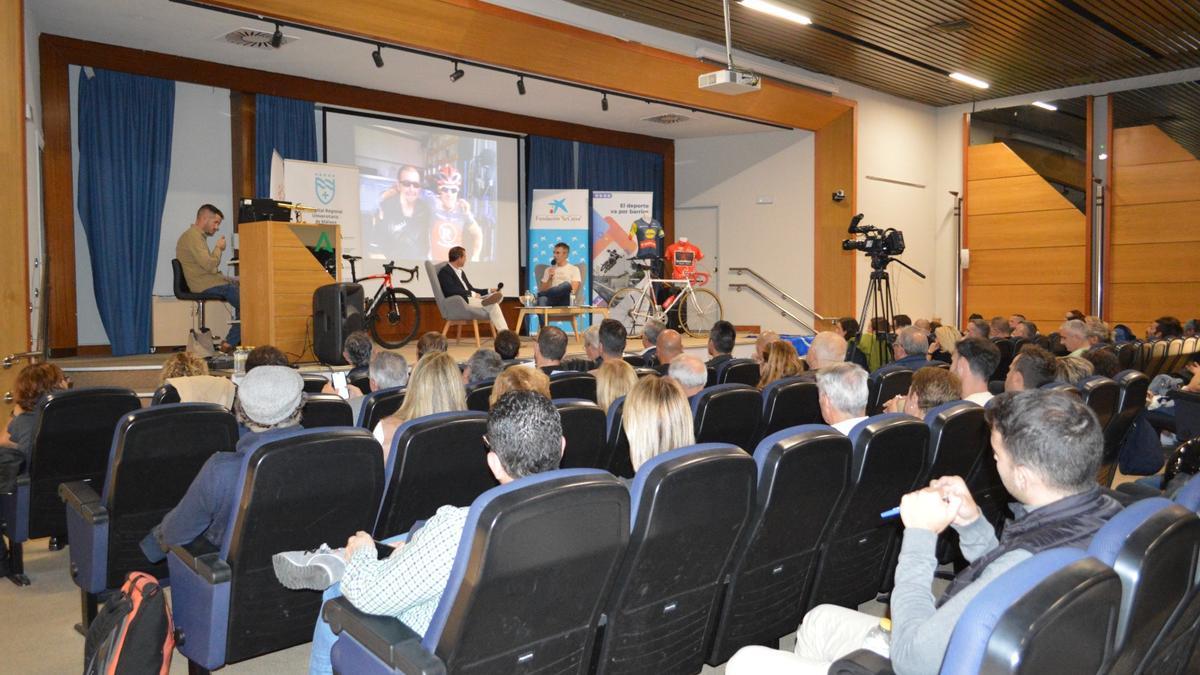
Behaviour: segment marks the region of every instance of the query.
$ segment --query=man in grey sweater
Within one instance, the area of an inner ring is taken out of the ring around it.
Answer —
[[[762,647],[745,647],[727,665],[727,675],[751,673],[826,673],[834,660],[863,647],[889,655],[897,675],[937,674],[954,628],[968,603],[992,580],[1039,551],[1062,546],[1085,548],[1097,530],[1122,508],[1094,482],[1104,444],[1096,416],[1073,395],[1041,390],[996,396],[986,411],[992,428],[991,441],[998,472],[1006,488],[1018,503],[1011,505],[1015,516],[998,540],[960,477],[938,477],[929,487],[903,496],[900,507],[905,530],[890,603],[891,632],[878,638],[879,617],[832,605],[817,606],[803,618],[794,654]],[[930,591],[937,565],[936,546],[938,534],[951,525],[959,534],[962,553],[971,564],[960,572],[937,601]]]

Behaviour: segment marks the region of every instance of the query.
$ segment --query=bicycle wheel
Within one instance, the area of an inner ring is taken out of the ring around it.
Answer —
[[[386,348],[393,349],[402,347],[415,336],[419,328],[420,315],[418,302],[411,292],[403,288],[393,288],[388,296],[382,297],[371,315],[367,318],[369,332],[376,342]]]
[[[691,293],[677,303],[675,310],[679,323],[687,334],[693,337],[699,337],[706,336],[711,329],[712,325],[723,318],[723,312],[721,304],[716,294],[707,289],[697,289],[693,288]]]
[[[640,336],[642,328],[648,320],[655,317],[655,308],[649,297],[640,288],[626,287],[618,290],[610,299],[608,318],[616,320],[625,327],[628,337]]]

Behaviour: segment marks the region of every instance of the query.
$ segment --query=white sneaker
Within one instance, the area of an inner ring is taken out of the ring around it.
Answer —
[[[273,555],[272,560],[275,574],[280,583],[287,588],[294,590],[313,590],[322,591],[340,580],[346,568],[341,549],[335,550],[323,544],[316,549],[307,551],[294,551],[284,552]]]

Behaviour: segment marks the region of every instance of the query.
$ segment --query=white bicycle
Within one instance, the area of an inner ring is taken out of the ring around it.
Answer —
[[[638,285],[621,288],[613,294],[609,301],[609,317],[623,324],[629,336],[640,336],[642,327],[652,318],[666,325],[677,325],[691,337],[706,337],[713,325],[723,318],[723,310],[719,298],[710,290],[694,286],[691,277],[680,279],[665,279],[651,278],[655,259],[644,259],[630,258],[631,264],[645,270],[645,276]],[[677,289],[661,303],[657,299],[661,288]]]

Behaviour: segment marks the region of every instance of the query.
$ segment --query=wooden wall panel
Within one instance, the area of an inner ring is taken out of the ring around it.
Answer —
[[[1086,306],[1080,302],[1087,297],[1087,284],[1082,282],[1075,284],[984,285],[972,285],[968,313],[977,312],[986,317],[1007,316],[1014,312],[1020,312],[1038,324],[1040,333],[1048,333],[1056,330],[1063,320],[1065,313],[1071,309],[1079,309],[1086,312]]]
[[[814,233],[814,308],[818,314],[831,318],[843,316],[857,315],[855,288],[855,266],[854,253],[841,250],[841,241],[846,238],[846,229],[850,220],[856,212],[855,113],[852,109],[830,125],[815,133],[815,180],[816,210]],[[847,200],[836,202],[824,197],[839,189],[846,190]]]
[[[0,2],[0,91],[10,92],[0,98],[0,163],[8,168],[8,179],[0,182],[0,203],[5,205],[6,215],[0,222],[0,241],[4,242],[5,253],[0,268],[0,355],[26,352],[30,344],[26,183],[25,179],[26,151],[24,108],[25,96],[23,3],[19,0]],[[11,390],[18,368],[0,369],[0,418],[6,423],[13,406],[3,401],[2,394]]]
[[[1171,202],[1195,201],[1200,183],[1200,162],[1193,159],[1185,162],[1175,162],[1118,167],[1113,189],[1114,203],[1117,207],[1134,204],[1151,204]]]
[[[1086,224],[1079,211],[1073,207],[1039,212],[1033,215],[1023,212],[981,215],[973,216],[970,246],[971,250],[1074,246],[1086,237]]]
[[[967,216],[1003,213],[1025,213],[1035,211],[1062,210],[1075,207],[1069,201],[1053,188],[1040,175],[1032,175],[982,180],[971,179],[972,191],[968,204]]]
[[[1174,316],[1184,321],[1190,318],[1196,313],[1197,301],[1200,297],[1200,283],[1138,283],[1112,284],[1108,292],[1113,300],[1112,309],[1105,317],[1112,324],[1124,323],[1134,329],[1135,334],[1141,335],[1146,324],[1161,316]]]
[[[1174,243],[1123,244],[1119,248],[1120,254],[1113,257],[1111,264],[1111,279],[1113,283],[1142,283],[1155,282],[1159,283],[1200,282],[1200,264],[1197,264],[1197,253],[1193,246],[1181,246]],[[1193,297],[1190,302],[1194,313],[1200,312],[1200,297]]]
[[[1085,252],[1081,246],[1019,249],[972,250],[970,269],[972,283],[982,285],[1059,284],[1077,283],[1085,276]],[[1013,260],[1017,254],[1019,259]]]
[[[1147,164],[1159,164],[1165,162],[1173,162],[1188,161],[1194,159],[1187,150],[1180,146],[1155,126],[1148,125],[1116,130],[1121,137],[1121,146],[1119,151],[1114,151],[1112,158],[1115,167],[1124,167]]]
[[[1003,143],[993,143],[984,145],[972,146],[968,156],[968,170],[971,180],[981,180],[1007,177],[1036,175],[1036,171],[1032,168]]]
[[[1116,245],[1161,242],[1195,242],[1197,228],[1200,227],[1200,200],[1195,201],[1129,205],[1121,206],[1119,210],[1120,219],[1113,222],[1112,233],[1112,243]]]

